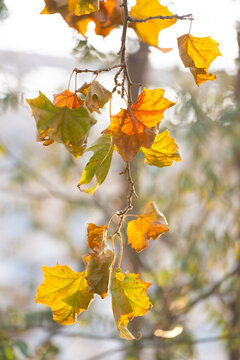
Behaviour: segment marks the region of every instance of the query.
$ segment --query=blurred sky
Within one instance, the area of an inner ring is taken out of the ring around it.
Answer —
[[[58,14],[54,15],[39,15],[44,6],[44,0],[5,0],[7,6],[11,15],[5,21],[0,24],[0,49],[52,55],[64,57],[70,57],[71,51],[76,43],[74,40],[74,31],[69,29],[67,25]],[[237,56],[237,47],[235,27],[237,20],[240,20],[240,0],[210,0],[193,1],[191,0],[171,1],[162,0],[160,4],[167,5],[171,11],[180,15],[193,13],[195,20],[193,23],[191,32],[194,37],[210,36],[215,40],[220,43],[220,50],[223,56],[216,59],[211,69],[220,69],[224,68],[233,73],[235,69],[235,64],[234,60]],[[152,49],[151,63],[155,67],[173,66],[177,64],[183,67],[180,61],[176,47],[176,38],[187,32],[189,28],[189,21],[178,21],[177,24],[161,32],[160,37],[160,46],[165,47],[173,47],[174,49],[170,54],[162,54],[158,49]],[[94,45],[103,51],[111,50],[118,51],[119,43],[117,39],[120,35],[120,30],[113,31],[104,41],[99,37],[93,34],[94,25],[92,24],[89,29],[88,33],[91,41]],[[134,4],[134,0],[129,2]]]

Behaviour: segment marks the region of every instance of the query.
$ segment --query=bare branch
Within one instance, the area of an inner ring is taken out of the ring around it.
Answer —
[[[180,20],[189,20],[191,21],[195,19],[192,16],[192,14],[182,15],[181,16],[176,14],[168,16],[162,16],[160,15],[148,17],[144,19],[135,18],[135,17],[128,16],[128,21],[134,23],[143,23],[152,20],[156,19],[165,20],[177,19]]]

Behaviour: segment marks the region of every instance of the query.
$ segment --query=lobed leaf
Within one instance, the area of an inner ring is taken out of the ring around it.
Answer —
[[[54,141],[64,144],[69,152],[70,152],[77,158],[81,156],[86,147],[87,140],[90,129],[97,121],[91,118],[90,118],[87,110],[82,106],[75,109],[71,109],[67,107],[57,107],[44,95],[41,92],[38,98],[32,99],[26,99],[32,110],[32,114],[34,117],[36,122],[38,133],[38,141],[45,141],[46,145],[50,144]]]
[[[141,146],[140,150],[145,156],[145,162],[149,165],[156,166],[160,167],[171,166],[173,162],[173,160],[178,162],[182,160],[179,148],[175,141],[170,135],[168,130],[165,131],[157,135],[152,146],[148,149]]]
[[[140,94],[136,103],[129,109],[123,109],[116,115],[111,117],[111,122],[108,128],[103,131],[104,134],[110,134],[113,138],[113,143],[117,146],[118,150],[124,161],[129,162],[135,157],[140,147],[150,148],[153,143],[158,131],[161,120],[162,120],[164,111],[176,104],[163,97],[164,90],[160,89],[150,90],[144,89],[142,93]]]
[[[111,289],[112,295],[112,307],[115,320],[118,328],[119,334],[123,339],[130,340],[137,338],[129,331],[127,327],[130,320],[132,320],[136,316],[141,316],[145,314],[150,310],[152,306],[146,293],[147,289],[151,286],[151,283],[144,282],[139,279],[139,274],[131,273],[122,273],[120,269],[116,269],[114,275],[112,279]]]
[[[82,311],[87,310],[94,296],[93,292],[89,291],[89,287],[86,278],[86,271],[79,273],[75,272],[66,265],[62,266],[57,263],[56,267],[51,267],[43,266],[44,282],[38,287],[35,299],[36,303],[41,303],[50,307],[51,307],[53,314],[53,320],[56,321],[62,325],[68,325],[76,322],[76,318]]]
[[[148,21],[144,23],[134,23],[134,29],[137,34],[141,39],[143,41],[153,46],[158,47],[158,39],[160,31],[175,24],[178,19],[168,19],[164,20],[158,19],[154,19]],[[173,15],[166,6],[161,5],[158,0],[137,0],[135,6],[133,6],[129,13],[132,17],[143,19],[153,16],[159,16],[157,15],[165,16],[169,16]]]
[[[148,247],[149,240],[152,238],[152,241],[156,239],[165,232],[169,230],[168,224],[166,219],[164,215],[157,209],[155,202],[148,202],[143,214],[142,214],[135,220],[129,221],[127,228],[128,244],[131,244],[132,248],[139,252]]]
[[[108,173],[111,163],[114,149],[111,137],[106,135],[102,135],[91,147],[85,151],[93,151],[94,155],[91,157],[84,170],[78,185],[77,185],[80,190],[92,195],[96,190],[104,181]],[[81,186],[85,184],[89,184],[95,176],[96,178],[96,185],[88,189],[82,189]]]
[[[193,75],[195,81],[198,86],[208,80],[214,81],[216,78],[216,76],[207,72],[212,62],[217,56],[222,56],[218,48],[218,43],[210,37],[205,37],[201,38],[195,37],[189,34],[185,34],[178,38],[178,43],[179,53],[184,66],[189,68]]]

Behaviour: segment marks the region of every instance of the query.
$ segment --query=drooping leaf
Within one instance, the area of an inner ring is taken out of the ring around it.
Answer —
[[[94,119],[90,118],[87,110],[82,106],[76,109],[70,109],[67,107],[57,107],[44,95],[41,92],[38,98],[32,99],[26,99],[32,110],[32,114],[36,121],[37,128],[39,135],[38,140],[53,142],[54,141],[65,144],[67,150],[77,157],[81,156],[86,147],[87,140],[90,129],[96,122]]]
[[[66,90],[60,93],[56,94],[53,95],[53,104],[58,107],[65,107],[65,106],[71,109],[75,109],[80,107],[83,105],[83,101],[77,94],[73,93],[66,89]]]
[[[175,141],[170,135],[168,130],[165,131],[157,135],[152,146],[148,149],[141,146],[140,150],[146,157],[144,162],[150,165],[156,166],[160,167],[171,166],[174,160],[178,162],[182,160],[179,148]]]
[[[89,148],[85,151],[93,151],[94,155],[90,159],[85,168],[83,172],[80,180],[78,186],[80,190],[92,195],[96,190],[104,181],[108,173],[111,163],[114,149],[111,137],[106,135],[103,135]],[[81,186],[85,184],[89,184],[95,176],[96,178],[96,185],[88,189],[83,189]]]
[[[144,23],[135,23],[134,28],[138,36],[145,42],[153,46],[158,47],[158,40],[159,32],[164,29],[176,23],[177,19],[168,19],[164,20],[158,19],[154,19],[148,21]],[[153,16],[159,16],[157,15],[165,16],[169,16],[173,15],[166,6],[161,5],[158,0],[137,0],[136,5],[132,7],[129,14],[133,17],[140,19],[144,19]]]
[[[210,37],[205,37],[201,38],[195,37],[189,34],[185,34],[178,38],[178,43],[179,53],[184,66],[189,68],[193,75],[196,83],[198,86],[208,80],[214,81],[216,79],[215,75],[208,73],[208,69],[212,62],[217,56],[222,56],[218,48],[218,43]]]
[[[152,306],[146,293],[147,289],[150,287],[151,283],[144,282],[139,279],[139,274],[131,273],[122,273],[120,269],[116,269],[114,275],[112,279],[111,289],[112,295],[112,305],[114,317],[117,325],[120,336],[125,339],[129,340],[136,339],[127,328],[129,321],[133,319],[136,316],[141,316],[145,314],[150,310]]]
[[[86,96],[85,101],[85,105],[91,113],[92,112],[94,111],[100,114],[100,112],[99,108],[101,108],[108,102],[111,97],[112,94],[98,82],[94,81],[90,84],[85,83],[79,90],[82,94]]]
[[[103,299],[107,296],[110,276],[114,263],[115,257],[114,253],[109,249],[105,249],[100,253],[91,253],[87,261],[87,280],[90,287],[95,293],[100,295]]]
[[[82,15],[88,14],[96,11],[99,10],[99,0],[78,0],[78,2],[75,11],[75,15],[79,16]]]
[[[107,227],[106,225],[98,226],[92,223],[89,223],[88,225],[87,232],[88,236],[87,237],[88,246],[95,252],[100,253],[103,251],[106,246],[106,233]]]
[[[74,323],[77,317],[82,311],[87,310],[94,296],[93,292],[89,291],[89,287],[86,278],[87,274],[86,271],[79,273],[75,272],[66,265],[62,266],[57,263],[56,267],[51,267],[43,266],[44,282],[38,287],[35,299],[36,303],[41,303],[50,307],[51,307],[53,314],[53,320],[56,321],[62,325],[66,325]]]
[[[150,148],[152,145],[157,134],[161,120],[162,120],[164,111],[176,104],[163,97],[164,90],[160,89],[150,90],[144,89],[142,93],[140,94],[136,103],[129,109],[123,109],[116,115],[111,117],[111,122],[108,128],[103,131],[104,134],[110,134],[113,138],[113,143],[117,146],[118,150],[122,157],[126,162],[131,161],[136,155],[140,147]]]
[[[128,244],[131,244],[132,248],[139,252],[148,247],[149,239],[155,240],[156,239],[165,232],[169,230],[168,224],[165,217],[157,208],[155,202],[148,202],[143,214],[142,214],[135,220],[129,221],[127,228]]]

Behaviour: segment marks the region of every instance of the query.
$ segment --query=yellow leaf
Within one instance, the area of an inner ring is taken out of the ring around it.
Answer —
[[[106,225],[98,226],[92,223],[89,223],[88,225],[87,232],[88,236],[87,237],[88,246],[95,252],[101,253],[106,246],[106,233],[107,227]]]
[[[116,269],[112,281],[111,289],[112,295],[112,305],[114,317],[119,331],[119,335],[123,338],[129,340],[136,339],[127,328],[129,321],[133,319],[136,316],[141,316],[145,314],[150,310],[152,306],[146,293],[147,289],[150,287],[151,283],[144,282],[139,279],[139,274],[131,273],[121,273],[121,269]]]
[[[128,244],[131,244],[132,248],[139,252],[148,247],[149,240],[152,238],[154,240],[156,239],[165,232],[169,230],[168,224],[166,219],[164,215],[158,211],[155,202],[148,202],[148,203],[143,214],[142,214],[135,220],[129,221],[127,228]]]
[[[150,165],[161,167],[169,166],[172,165],[174,159],[176,162],[181,161],[181,156],[178,145],[176,144],[174,139],[172,138],[171,137],[168,130],[166,130],[160,134],[156,136],[155,140],[151,147],[151,148],[148,149],[143,147],[139,149],[144,154],[146,158],[144,162]]]
[[[38,287],[35,299],[36,303],[41,303],[50,307],[51,307],[53,314],[53,320],[56,321],[62,325],[66,325],[74,323],[78,315],[83,311],[88,309],[90,303],[94,297],[93,293],[89,291],[89,287],[86,278],[87,272],[78,273],[72,270],[66,265],[62,266],[57,263],[56,267],[51,267],[43,266],[44,282]]]
[[[145,42],[153,46],[158,47],[158,40],[159,32],[164,29],[176,23],[177,19],[168,19],[164,20],[158,19],[153,19],[155,20],[150,20],[144,23],[136,23],[134,28],[138,36]],[[153,16],[159,16],[157,15],[165,16],[169,16],[173,15],[166,6],[161,6],[158,0],[137,0],[135,5],[128,14],[133,17],[143,19]]]
[[[185,34],[178,38],[178,43],[179,53],[184,66],[189,68],[193,75],[196,83],[198,86],[204,82],[208,80],[214,81],[216,78],[216,76],[207,72],[212,62],[217,56],[222,56],[218,48],[218,43],[210,37],[205,37],[201,38],[195,37],[189,34]]]
[[[92,253],[89,258],[87,264],[87,280],[89,285],[94,292],[95,293],[100,295],[103,299],[107,296],[109,283],[110,274],[111,274],[115,258],[114,253],[110,249],[106,249],[99,253]]]

